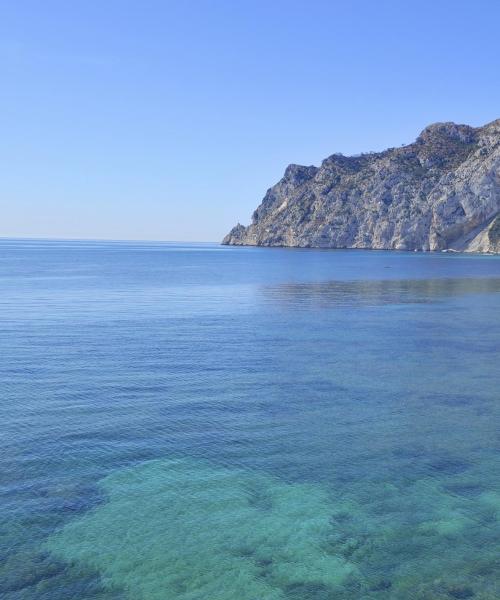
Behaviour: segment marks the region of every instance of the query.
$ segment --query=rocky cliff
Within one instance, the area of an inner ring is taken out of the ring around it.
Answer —
[[[490,252],[500,252],[500,119],[478,128],[450,123],[437,123],[426,128],[413,144],[380,152],[353,156],[333,155],[324,160],[320,167],[289,164],[282,179],[267,192],[261,204],[256,210],[248,227],[239,224],[223,239],[223,244],[244,245],[337,248],[365,248],[411,250],[447,250]]]

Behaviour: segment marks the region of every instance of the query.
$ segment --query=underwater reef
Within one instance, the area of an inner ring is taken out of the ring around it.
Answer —
[[[255,600],[313,600],[367,598],[434,600],[460,598],[497,599],[498,567],[489,550],[482,555],[479,545],[485,542],[483,531],[479,539],[477,518],[495,523],[500,504],[500,494],[484,493],[480,486],[456,482],[447,490],[441,490],[434,482],[421,480],[403,490],[392,484],[354,485],[350,496],[337,497],[316,483],[289,483],[267,474],[217,466],[203,460],[167,459],[151,461],[110,474],[100,483],[107,500],[54,533],[46,544],[46,551],[56,559],[100,574],[104,588],[137,600]],[[444,461],[434,467],[455,476],[463,471],[461,466]],[[481,506],[475,514],[467,514],[468,500],[472,494]]]

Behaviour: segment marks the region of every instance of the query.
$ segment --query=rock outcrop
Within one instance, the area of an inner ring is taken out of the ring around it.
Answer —
[[[256,210],[248,227],[237,224],[221,243],[235,245],[285,246],[331,248],[361,248],[411,250],[447,250],[489,252],[500,252],[500,119],[478,128],[452,123],[437,123],[426,128],[413,144],[380,152],[351,156],[335,154],[324,160],[320,167],[289,165],[282,179],[267,192],[261,204]]]

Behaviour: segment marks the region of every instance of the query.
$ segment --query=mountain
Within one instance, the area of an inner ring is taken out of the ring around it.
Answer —
[[[320,167],[289,164],[282,179],[267,192],[262,202],[253,214],[251,224],[247,227],[237,224],[221,243],[232,245],[283,246],[331,248],[361,248],[411,250],[449,250],[500,253],[500,119],[481,127],[475,128],[450,122],[433,124],[427,127],[412,144],[379,152],[353,156],[333,155],[325,159]]]

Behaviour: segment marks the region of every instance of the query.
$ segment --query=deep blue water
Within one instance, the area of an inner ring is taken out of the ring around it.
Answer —
[[[1,426],[0,449],[0,597],[7,600],[128,599],[158,600],[499,599],[499,525],[500,257],[367,251],[333,251],[220,247],[216,245],[4,240],[0,242],[0,338]]]

